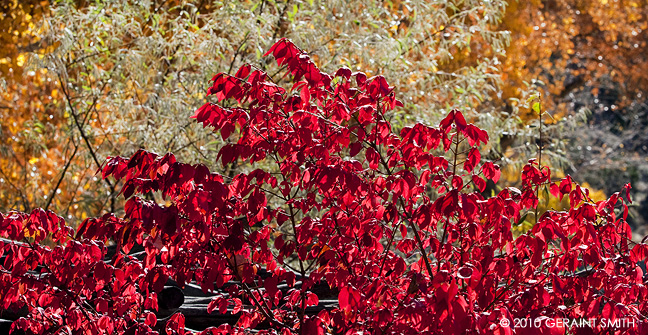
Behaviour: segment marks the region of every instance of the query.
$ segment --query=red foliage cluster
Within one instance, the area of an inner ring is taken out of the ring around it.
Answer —
[[[553,183],[548,169],[531,160],[522,173],[522,189],[507,188],[490,198],[482,196],[487,179],[497,182],[501,170],[491,162],[482,162],[478,147],[489,140],[486,132],[467,122],[459,111],[453,111],[435,128],[420,123],[396,133],[384,115],[401,104],[385,80],[342,68],[333,76],[319,70],[305,53],[287,40],[281,40],[269,51],[295,82],[290,91],[272,82],[265,73],[247,65],[234,76],[218,74],[208,92],[236,107],[207,103],[192,116],[206,126],[213,126],[229,143],[220,150],[221,163],[262,162],[263,168],[229,178],[209,171],[206,166],[178,163],[173,156],[140,151],[129,158],[109,158],[102,175],[122,182],[126,201],[124,218],[112,214],[85,220],[75,233],[51,212],[36,210],[32,214],[6,213],[0,220],[0,252],[0,293],[3,310],[27,306],[29,314],[12,325],[29,333],[185,334],[183,315],[175,314],[161,326],[156,317],[157,295],[170,277],[181,285],[195,280],[205,292],[222,292],[208,306],[209,313],[237,313],[239,322],[206,329],[199,334],[239,334],[261,326],[261,333],[280,334],[368,333],[375,334],[564,334],[563,324],[543,322],[536,327],[517,329],[514,319],[629,319],[636,322],[626,329],[600,324],[569,329],[572,334],[646,334],[642,322],[648,314],[648,292],[640,265],[648,256],[648,245],[631,243],[626,201],[618,194],[596,203],[569,177]],[[510,228],[538,204],[538,189],[548,187],[554,197],[569,196],[570,210],[544,212],[532,230],[514,239]],[[308,314],[308,307],[319,305],[320,297],[312,289],[324,282],[337,296],[339,306]],[[145,247],[145,256],[138,259],[127,254],[136,243]],[[111,259],[104,259],[108,241],[114,241],[119,251]],[[160,205],[145,196],[154,191],[168,202]],[[39,244],[47,235],[59,242],[54,248]]]

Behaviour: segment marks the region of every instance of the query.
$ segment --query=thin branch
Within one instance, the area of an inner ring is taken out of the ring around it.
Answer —
[[[246,43],[248,39],[250,31],[247,31],[242,41],[239,45],[230,64],[227,74],[231,74],[233,67],[238,56],[241,51],[242,48]]]
[[[66,163],[57,182],[55,186],[52,190],[47,200],[47,202],[44,208],[47,211],[53,200],[56,194],[56,192],[59,188],[61,183],[64,178],[67,171],[69,167],[73,161],[75,156],[78,151],[78,145],[72,143],[74,146],[74,150],[70,157]]]
[[[284,15],[286,14],[288,7],[290,3],[290,0],[287,0],[285,5],[280,15],[276,26],[273,34],[272,41],[275,41],[279,32],[279,31],[285,20],[284,19]]]
[[[63,80],[60,74],[58,74],[59,83],[66,99],[69,109],[70,107],[72,117],[77,128],[88,149],[91,156],[96,164],[98,169],[100,169],[102,165],[99,161],[95,152],[91,145],[87,136],[83,130],[83,128],[79,122],[78,117],[73,105],[72,106],[71,98],[63,82]],[[114,187],[111,182],[107,179],[103,179],[113,191],[114,191]]]

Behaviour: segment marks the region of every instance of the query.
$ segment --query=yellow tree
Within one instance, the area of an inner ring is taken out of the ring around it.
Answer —
[[[43,206],[46,188],[57,175],[66,155],[72,147],[60,145],[59,136],[65,132],[65,123],[59,114],[53,111],[58,101],[56,86],[48,77],[45,69],[26,70],[26,63],[31,52],[44,52],[39,36],[42,32],[39,27],[47,11],[48,1],[3,1],[1,5],[4,14],[0,20],[0,44],[0,55],[0,207],[27,210],[35,206]]]
[[[648,38],[648,3],[642,0],[534,1],[511,1],[500,28],[511,32],[513,41],[507,49],[507,56],[503,67],[505,83],[503,87],[504,98],[518,96],[526,81],[532,78],[541,80],[547,106],[556,117],[562,117],[571,109],[569,95],[587,87],[594,97],[598,97],[601,88],[613,82],[620,91],[618,104],[609,108],[620,109],[633,101],[637,93],[644,92],[648,86],[648,63],[644,52]]]
[[[511,32],[512,42],[507,49],[507,56],[502,70],[503,82],[501,98],[495,104],[509,104],[511,108],[519,108],[519,103],[508,98],[520,96],[531,79],[540,80],[533,85],[541,94],[545,114],[542,119],[547,126],[559,120],[568,120],[578,109],[587,108],[591,113],[585,123],[570,132],[572,146],[560,148],[563,156],[569,158],[568,168],[574,167],[580,180],[590,181],[595,187],[614,192],[620,189],[621,183],[632,179],[636,182],[646,177],[640,173],[645,162],[645,123],[646,114],[644,106],[648,87],[648,59],[644,53],[648,40],[648,2],[641,0],[583,0],[533,1],[510,1],[500,28]],[[647,215],[631,209],[638,223],[646,223]],[[537,119],[538,115],[527,110],[521,109],[521,118]],[[565,136],[565,131],[548,136]],[[637,193],[647,193],[644,188]],[[641,189],[642,183],[634,183]]]

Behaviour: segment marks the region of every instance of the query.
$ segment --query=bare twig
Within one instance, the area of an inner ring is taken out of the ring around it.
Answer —
[[[285,15],[290,4],[290,0],[287,0],[285,5],[280,15],[276,26],[273,34],[272,41],[275,41],[283,24],[285,20],[284,19],[284,15]]]
[[[71,97],[63,82],[63,80],[60,74],[58,74],[59,83],[62,91],[66,99],[71,114],[73,118],[74,123],[76,126],[89,151],[90,154],[98,169],[101,169],[102,165],[99,161],[96,154],[89,141],[88,137],[85,133],[82,126],[78,120],[78,116],[72,103]],[[111,192],[111,195],[115,193],[115,186],[107,179],[103,179],[108,186]],[[114,197],[111,196],[111,212],[114,212]],[[97,96],[90,108],[94,108],[98,98]]]
[[[242,48],[246,43],[248,39],[250,31],[247,31],[243,39],[239,45],[230,64],[227,74],[231,74],[233,67],[238,56],[241,51]]]
[[[55,186],[52,190],[47,200],[47,202],[45,206],[44,205],[44,210],[48,210],[48,209],[52,202],[56,194],[56,192],[59,188],[61,183],[64,178],[67,171],[67,170],[73,161],[76,154],[78,150],[78,145],[72,142],[73,146],[74,146],[74,150],[70,157],[66,163],[57,182]]]

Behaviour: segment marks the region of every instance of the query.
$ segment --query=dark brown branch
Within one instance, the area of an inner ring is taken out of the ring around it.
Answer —
[[[245,35],[242,41],[239,45],[230,64],[229,68],[227,72],[230,75],[237,58],[240,53],[242,48],[246,43],[248,39],[249,34],[249,30]]]
[[[290,4],[290,0],[287,0],[285,5],[281,13],[280,14],[276,27],[273,34],[272,41],[275,41],[280,31],[282,26],[285,22],[284,17]]]
[[[74,150],[70,157],[66,163],[57,182],[55,186],[52,190],[47,200],[47,202],[43,209],[47,211],[53,200],[56,194],[56,192],[59,188],[61,183],[64,178],[66,173],[74,158],[78,150],[78,145],[72,143],[74,147]]]
[[[101,169],[102,165],[99,161],[95,152],[91,145],[87,136],[84,131],[82,126],[79,122],[77,114],[73,105],[72,106],[71,98],[63,82],[63,80],[60,74],[58,74],[59,83],[66,99],[69,108],[75,124],[78,130],[88,149],[91,156],[96,164],[98,169]],[[112,193],[114,193],[114,187],[112,183],[107,179],[103,179],[110,188]],[[92,104],[91,107],[95,105],[96,101],[95,98],[95,103]]]

